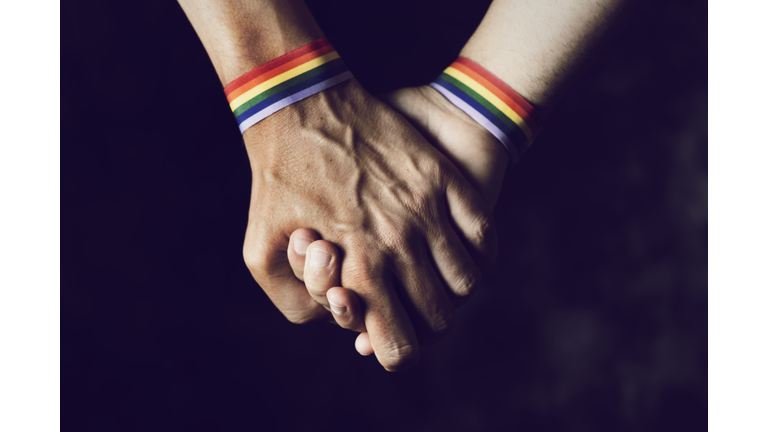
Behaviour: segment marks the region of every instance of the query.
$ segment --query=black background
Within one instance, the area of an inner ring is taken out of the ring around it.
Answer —
[[[562,102],[520,165],[509,173],[496,215],[502,245],[499,260],[486,276],[483,288],[459,313],[458,327],[438,345],[424,348],[419,365],[407,374],[386,373],[372,357],[360,357],[353,348],[354,334],[325,324],[297,326],[287,322],[253,281],[240,256],[249,205],[250,171],[243,145],[213,69],[195,33],[176,2],[158,1],[105,2],[94,0],[62,3],[61,86],[63,239],[61,324],[62,422],[65,430],[94,431],[346,430],[399,431],[624,431],[705,430],[707,402],[707,4],[683,0],[638,2],[609,41],[602,55]],[[483,16],[489,2],[400,0],[384,2],[333,1],[309,3],[319,23],[361,82],[373,93],[427,83],[453,60]]]

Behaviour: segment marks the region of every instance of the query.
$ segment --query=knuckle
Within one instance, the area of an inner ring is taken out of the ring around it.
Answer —
[[[307,290],[312,296],[317,297],[324,298],[327,292],[327,290],[331,288],[328,284],[327,278],[324,280],[319,280],[315,277],[306,277],[305,280],[305,286]]]
[[[400,233],[394,233],[387,237],[384,242],[385,247],[385,251],[393,254],[396,256],[401,256],[405,255],[409,249],[408,239],[407,236]]]
[[[397,225],[393,223],[382,223],[377,227],[379,236],[380,236],[384,244],[390,247],[395,247],[402,244],[404,240],[404,235],[402,227]]]
[[[474,225],[474,234],[478,245],[486,261],[479,264],[490,265],[495,261],[497,252],[498,242],[494,223],[492,218],[483,215],[477,218]]]
[[[350,317],[345,317],[335,316],[335,319],[338,325],[342,328],[350,330],[353,330],[354,324],[354,319]]]
[[[481,274],[478,268],[473,268],[473,269],[463,274],[462,274],[461,278],[454,287],[454,291],[457,296],[462,297],[469,297],[477,288],[481,280]]]
[[[450,166],[448,160],[444,158],[434,157],[436,158],[430,158],[424,162],[424,168],[429,175],[430,175],[440,183],[445,180],[446,176],[451,173]]]
[[[493,235],[493,231],[492,224],[486,216],[483,215],[476,218],[474,225],[474,234],[478,241],[483,244]]]
[[[411,197],[409,204],[409,209],[415,220],[421,221],[429,226],[439,219],[439,215],[441,211],[440,187],[433,187],[414,192]]]
[[[343,279],[344,287],[361,285],[380,279],[374,275],[374,273],[369,265],[352,261],[348,265],[344,272]]]
[[[426,215],[430,213],[433,200],[433,194],[431,190],[416,190],[411,193],[409,203],[410,209],[413,213],[417,215],[422,216]]]
[[[268,262],[265,256],[266,256],[259,247],[246,244],[243,249],[243,257],[246,265],[254,275],[266,275],[268,268]]]
[[[438,338],[442,338],[446,334],[454,327],[455,321],[455,314],[452,310],[450,312],[442,314],[433,319],[430,326],[434,337]]]
[[[380,358],[380,362],[387,371],[394,372],[399,372],[404,371],[412,367],[418,362],[419,356],[419,350],[417,345],[405,342],[390,342],[382,348]]]
[[[370,246],[363,243],[355,243],[348,248],[355,253],[344,257],[343,265],[340,271],[341,281],[341,286],[346,288],[365,289],[373,287],[381,286],[385,284],[384,274],[385,256],[382,250],[372,249]]]
[[[440,157],[436,157],[434,153],[429,156],[416,160],[417,168],[418,171],[427,175],[433,178],[437,178],[444,170],[444,163]]]
[[[281,311],[288,321],[294,324],[305,324],[313,321],[315,317],[314,314],[311,314],[304,311]]]

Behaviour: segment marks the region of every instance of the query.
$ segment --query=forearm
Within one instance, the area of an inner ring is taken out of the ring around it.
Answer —
[[[322,32],[302,0],[178,0],[205,47],[222,83],[226,84],[257,66],[269,61],[308,43],[323,37]]]
[[[461,55],[475,61],[507,83],[539,110],[545,113],[551,109],[563,90],[585,65],[599,38],[604,32],[624,0],[494,0],[480,25],[463,49]]]

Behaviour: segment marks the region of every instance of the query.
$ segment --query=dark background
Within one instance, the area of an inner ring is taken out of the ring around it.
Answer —
[[[553,113],[535,145],[508,176],[496,215],[502,246],[499,260],[486,276],[483,289],[459,313],[458,327],[438,345],[425,348],[417,368],[402,374],[385,373],[374,357],[360,357],[353,348],[354,334],[325,324],[297,326],[287,322],[253,281],[240,256],[249,205],[250,170],[240,136],[213,69],[195,33],[176,3],[153,0],[118,2],[94,0],[62,3],[61,88],[63,233],[61,326],[62,422],[65,430],[92,431],[353,430],[390,431],[626,431],[705,430],[707,403],[707,4],[693,1],[639,1],[619,27],[598,60]],[[362,83],[373,93],[428,82],[453,60],[484,14],[488,1],[312,1],[310,5],[322,27]]]

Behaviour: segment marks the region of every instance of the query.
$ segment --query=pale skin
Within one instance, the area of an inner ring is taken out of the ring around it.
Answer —
[[[291,321],[298,323],[331,318],[323,297],[313,296],[295,276],[286,256],[291,232],[301,227],[310,227],[346,253],[338,273],[342,285],[353,291],[366,311],[363,320],[371,346],[381,364],[390,371],[403,370],[413,365],[419,357],[419,342],[438,338],[451,328],[454,316],[453,299],[469,296],[480,278],[480,264],[492,262],[496,252],[496,237],[489,207],[456,167],[397,112],[369,94],[353,79],[281,110],[243,133],[253,175],[251,207],[244,245],[244,258],[254,277],[282,313]],[[182,1],[182,6],[205,45],[223,84],[266,61],[324,36],[301,1]]]
[[[480,269],[495,258],[496,242],[491,210],[498,197],[507,163],[506,151],[494,137],[429,87],[403,89],[383,97],[389,106],[368,94],[353,80],[288,107],[247,130],[244,137],[253,173],[252,200],[243,255],[254,277],[285,316],[294,323],[334,318],[340,326],[361,332],[355,347],[363,354],[373,353],[388,371],[409,369],[418,360],[419,344],[433,342],[451,328],[455,305],[467,300],[480,278]],[[461,53],[497,75],[543,112],[547,112],[581,66],[616,9],[620,0],[495,1],[482,23]],[[207,50],[223,85],[257,66],[323,36],[302,1],[273,0],[239,1],[179,0]]]
[[[472,59],[506,82],[544,114],[552,109],[563,92],[585,67],[597,44],[615,18],[623,0],[590,1],[580,0],[495,0],[478,28],[462,50],[460,55]],[[383,98],[411,122],[444,154],[449,157],[483,197],[491,208],[495,206],[507,166],[507,158],[498,141],[469,117],[428,86],[399,90]],[[340,287],[332,268],[316,268],[297,250],[289,250],[288,256],[296,277],[304,281],[317,297],[327,297],[323,304],[331,303],[336,322],[342,327],[361,332],[356,342],[356,349],[365,356],[373,352],[361,318],[365,312],[352,292]],[[292,234],[292,239],[300,238],[310,240],[307,250],[310,255],[316,248],[332,255],[337,253],[334,246],[312,230],[300,229]]]

